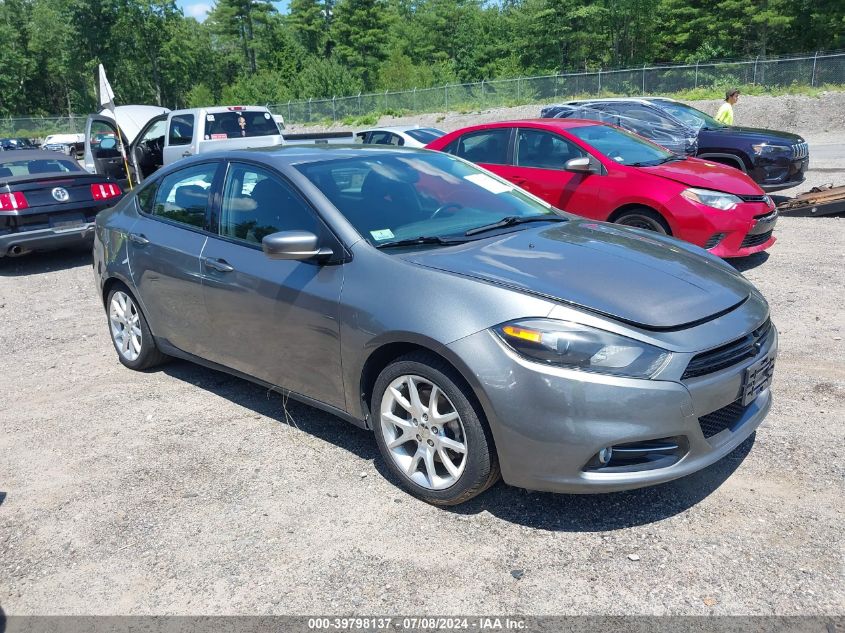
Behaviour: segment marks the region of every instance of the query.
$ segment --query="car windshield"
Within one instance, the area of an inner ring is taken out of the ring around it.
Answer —
[[[560,218],[551,206],[516,188],[511,184],[455,157],[445,154],[424,152],[412,153],[384,152],[355,157],[301,164],[294,166],[319,188],[369,242],[377,246],[392,242],[422,238],[466,238],[465,232],[509,218],[547,216],[555,220]],[[511,222],[501,230],[514,230],[518,223]]]
[[[414,129],[406,130],[406,134],[417,141],[427,144],[446,134],[444,131],[434,128],[420,128],[418,129]]]
[[[242,110],[208,113],[206,119],[205,140],[215,140],[240,137],[247,137],[279,135],[279,126],[268,111]]]
[[[44,152],[49,158],[41,158],[26,160],[0,160],[0,174],[7,176],[25,176],[39,174],[71,172],[78,172],[83,171],[79,164],[74,160],[51,156],[52,152]]]
[[[674,159],[674,154],[653,143],[635,135],[616,128],[605,125],[586,125],[578,127],[570,128],[568,132],[591,146],[609,158],[621,164],[635,166],[643,166],[656,165]]]
[[[696,128],[721,128],[726,126],[709,115],[697,109],[682,103],[666,101],[661,101],[657,104],[661,108],[681,121]]]

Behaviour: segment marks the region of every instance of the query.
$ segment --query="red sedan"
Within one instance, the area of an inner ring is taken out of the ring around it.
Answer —
[[[776,241],[772,234],[778,214],[771,200],[751,178],[737,169],[709,161],[677,155],[642,138],[610,125],[587,120],[543,119],[493,123],[465,128],[448,134],[428,144],[427,148],[447,152],[479,164],[558,208],[581,216],[660,232],[694,243],[721,257],[740,257],[768,249]]]

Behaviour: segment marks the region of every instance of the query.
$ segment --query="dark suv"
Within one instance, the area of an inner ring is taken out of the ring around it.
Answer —
[[[669,98],[650,97],[585,100],[575,101],[545,107],[541,112],[542,118],[596,118],[623,127],[677,152],[685,152],[702,158],[736,167],[745,172],[767,192],[790,188],[804,181],[809,162],[808,146],[802,137],[792,133],[722,124],[709,115],[681,102]]]

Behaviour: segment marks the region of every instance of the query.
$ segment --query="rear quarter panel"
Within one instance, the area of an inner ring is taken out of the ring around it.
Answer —
[[[101,299],[105,300],[103,294],[104,288],[110,279],[118,279],[129,287],[140,301],[133,285],[128,254],[128,236],[138,218],[134,194],[125,197],[116,205],[97,215],[93,252],[93,265],[95,278]]]

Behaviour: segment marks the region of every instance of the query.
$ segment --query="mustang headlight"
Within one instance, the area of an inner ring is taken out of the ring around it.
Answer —
[[[519,354],[531,360],[545,364],[597,373],[640,378],[650,378],[663,366],[670,356],[669,352],[639,341],[572,322],[547,319],[530,319],[501,324],[492,329],[510,347]]]
[[[737,205],[743,203],[739,197],[725,193],[711,190],[695,188],[687,188],[680,195],[691,201],[721,210],[733,210]]]

